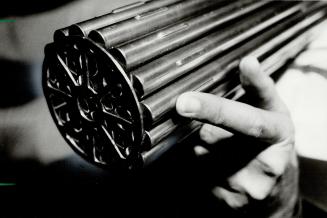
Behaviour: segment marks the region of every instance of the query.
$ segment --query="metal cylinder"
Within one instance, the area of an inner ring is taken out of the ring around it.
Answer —
[[[100,166],[122,166],[130,168],[142,164],[142,158],[146,164],[156,159],[164,152],[199,128],[202,123],[179,117],[174,109],[176,98],[185,91],[203,91],[236,100],[244,92],[240,84],[238,66],[242,57],[248,55],[257,56],[268,74],[274,72],[303,48],[311,38],[312,27],[326,17],[325,2],[285,1],[263,1],[247,0],[243,1],[173,0],[156,0],[140,2],[115,10],[106,15],[73,25],[75,27],[59,29],[55,35],[55,42],[47,45],[45,52],[45,59],[43,67],[43,88],[50,111],[61,134],[73,149],[89,161]],[[84,35],[91,31],[95,34],[104,30],[108,38],[99,43]]]
[[[114,24],[133,17],[146,12],[150,11],[169,5],[183,1],[181,0],[155,0],[151,1],[139,1],[119,8],[115,9],[109,13],[101,16],[97,17],[81,22],[74,24],[68,28],[71,35],[87,36],[91,30],[95,30],[100,28]]]
[[[294,24],[294,19],[289,19],[253,38],[246,43],[238,47],[238,49],[230,52],[226,55],[221,57],[191,73],[174,83],[159,91],[142,101],[142,104],[144,108],[144,115],[146,118],[145,122],[147,126],[151,126],[161,120],[167,113],[171,111],[174,106],[176,98],[178,95],[186,91],[196,90],[199,91],[204,91],[216,84],[224,80],[230,69],[238,65],[238,59],[245,54],[254,49],[259,45],[264,43],[265,41],[290,27],[290,25]]]
[[[63,41],[69,34],[68,27],[64,28],[62,28],[55,31],[53,37],[54,41],[57,42]]]
[[[183,139],[197,130],[202,126],[201,122],[195,121],[178,121],[170,119],[156,127],[147,133],[148,140],[152,143],[152,148],[143,153],[143,158],[146,165],[154,161],[170,148],[175,145]],[[299,35],[295,33],[292,37],[297,36],[289,41],[276,51],[264,59],[261,64],[264,73],[271,75],[284,65],[289,59],[295,57],[306,46],[307,42],[312,40],[312,38],[318,33],[313,33],[318,29],[317,27],[311,28],[304,30],[305,32]],[[233,93],[229,93],[232,81],[226,81],[226,82],[218,86],[209,93],[222,97],[232,98],[233,100],[237,100],[244,92],[241,86],[239,85],[234,88]],[[276,38],[260,47],[257,51],[262,51],[262,48],[267,48],[276,43]],[[282,34],[278,37],[281,41],[284,37],[297,28],[292,28],[292,31],[287,31],[288,34]],[[252,56],[255,53],[251,52]]]
[[[203,38],[153,61],[131,72],[132,80],[133,84],[137,91],[140,97],[144,97],[152,93],[176,79],[224,52],[229,49],[265,29],[287,17],[299,11],[302,7],[302,5],[297,5],[290,8],[284,7],[286,5],[282,4],[277,7],[272,7],[255,14],[249,18],[245,19],[223,29],[213,33]],[[285,11],[275,16],[276,10],[285,10]]]
[[[126,70],[130,70],[138,66],[156,58],[160,55],[167,53],[192,41],[209,32],[214,30],[223,25],[256,10],[261,10],[261,7],[272,2],[266,1],[255,2],[252,0],[248,0],[246,1],[237,1],[228,5],[209,12],[198,17],[193,17],[183,22],[166,28],[161,31],[156,32],[140,39],[113,49],[111,52],[122,64]],[[237,9],[242,7],[242,11]]]
[[[200,12],[204,13],[205,11],[221,5],[225,2],[220,0],[221,1],[193,0],[188,0],[169,6],[159,8],[155,10],[143,13],[138,15],[133,18],[123,21],[116,25],[112,25],[96,30],[90,31],[89,37],[93,40],[103,45],[108,48],[133,40],[145,34],[148,34],[159,29],[167,26],[173,23],[189,17]]]

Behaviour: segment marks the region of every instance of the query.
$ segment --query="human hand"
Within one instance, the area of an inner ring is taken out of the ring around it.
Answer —
[[[261,73],[260,65],[256,59],[252,57],[246,57],[241,61],[240,66],[241,73],[240,76],[242,86],[251,100],[251,105],[226,99],[209,94],[204,93],[192,92],[184,93],[177,99],[176,106],[177,112],[182,116],[201,121],[205,123],[200,131],[200,139],[210,146],[220,146],[225,139],[237,138],[248,139],[248,144],[245,140],[235,146],[234,153],[253,150],[255,146],[259,147],[253,157],[240,168],[227,177],[226,186],[217,186],[213,189],[213,193],[220,199],[224,201],[231,207],[235,209],[241,208],[248,205],[251,200],[261,201],[272,195],[280,194],[277,185],[280,179],[290,164],[296,167],[296,156],[294,150],[294,128],[288,110],[280,98],[274,86],[273,80],[262,72]],[[250,146],[245,148],[241,146]]]

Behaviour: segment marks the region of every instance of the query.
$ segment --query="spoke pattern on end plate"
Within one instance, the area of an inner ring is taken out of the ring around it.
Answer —
[[[67,49],[66,56],[67,54],[67,58],[65,59],[65,63],[67,67],[71,72],[77,81],[80,73],[83,69],[83,64],[85,57],[81,51],[81,48],[76,44],[72,44],[74,45],[70,45],[69,48],[65,48]]]
[[[117,153],[120,157],[120,158],[125,159],[125,157],[122,153],[120,148],[116,143],[116,142],[112,137],[104,126],[101,126],[101,127],[107,138],[116,151]]]
[[[58,79],[58,75],[62,73],[63,72],[59,69],[61,68],[56,68],[52,66],[49,66],[46,72],[48,80],[47,81],[47,87],[53,92],[55,92],[61,96],[66,98],[70,98],[72,97],[71,88],[66,86],[63,83],[62,85],[61,79]],[[55,75],[57,76],[54,76]]]
[[[125,75],[101,48],[98,48],[96,44],[82,44],[86,41],[76,41],[72,40],[64,44],[55,44],[52,51],[52,60],[48,62],[46,86],[48,93],[47,99],[52,108],[53,114],[60,130],[69,143],[71,145],[90,160],[105,165],[109,164],[118,160],[125,160],[137,151],[133,146],[140,144],[142,133],[140,114],[135,96]]]
[[[107,73],[99,73],[105,71],[105,69],[102,69],[104,65],[99,65],[98,62],[97,58],[92,50],[88,51],[85,59],[87,64],[85,67],[86,71],[85,79],[87,84],[87,87],[94,95],[103,94],[110,85],[110,75]]]
[[[63,72],[65,72],[67,76],[65,77],[71,80],[70,81],[74,86],[78,86],[78,83],[74,77],[72,71],[71,72],[70,68],[67,67],[64,62],[61,58],[62,57],[58,56],[58,60],[60,63],[63,69],[64,69]]]

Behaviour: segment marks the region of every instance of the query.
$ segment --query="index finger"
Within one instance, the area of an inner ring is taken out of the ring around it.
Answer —
[[[240,78],[242,85],[246,92],[248,94],[259,104],[261,108],[273,111],[287,112],[288,111],[286,107],[280,98],[275,87],[272,79],[262,71],[261,66],[257,59],[253,57],[249,56],[242,59],[240,65],[239,65],[241,73],[240,74]]]
[[[266,111],[243,103],[230,100],[215,96],[211,94],[196,92],[183,93],[177,100],[176,105],[176,110],[180,115],[215,125],[234,133],[239,133],[268,142],[276,143],[286,139],[290,134],[292,130],[290,124],[289,117],[281,113]]]

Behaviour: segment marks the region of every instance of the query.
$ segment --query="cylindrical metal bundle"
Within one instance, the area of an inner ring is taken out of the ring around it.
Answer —
[[[242,45],[237,49],[230,52],[214,61],[207,64],[165,88],[159,91],[142,101],[147,126],[151,126],[162,119],[174,106],[176,97],[184,92],[193,90],[204,91],[214,85],[224,80],[228,71],[226,71],[228,64],[233,63],[234,60],[242,56],[250,50],[254,49],[259,45],[278,33],[286,30],[290,25],[294,24],[294,20],[288,19],[278,24],[272,28],[251,39],[246,43]],[[203,60],[203,56],[207,56],[207,52],[199,56],[199,59]],[[216,46],[214,49],[218,48],[218,52],[220,47]],[[226,43],[233,43],[233,41],[229,41]],[[247,34],[242,34],[241,37]],[[270,27],[271,22],[270,25],[265,28]],[[201,66],[199,63],[197,66]]]
[[[159,157],[173,146],[179,143],[184,139],[198,130],[202,125],[202,123],[197,121],[184,121],[169,119],[147,133],[147,143],[154,145],[151,149],[142,153],[144,164],[148,165],[159,158]],[[288,42],[281,48],[266,58],[262,63],[262,71],[268,75],[270,75],[279,70],[288,61],[293,58],[303,50],[307,44],[317,33],[317,28],[312,28],[314,29],[302,34]],[[235,100],[239,99],[244,93],[244,91],[240,85],[235,86],[235,80],[228,80],[209,92],[220,97],[223,97]],[[275,43],[271,41],[259,48],[262,49]],[[321,26],[327,25],[326,21]],[[255,56],[255,52],[250,54]]]
[[[71,35],[87,36],[90,31],[114,24],[133,17],[138,15],[142,13],[157,9],[172,4],[182,1],[183,0],[156,0],[152,1],[146,0],[148,1],[140,1],[115,9],[109,13],[104,15],[80,22],[64,28],[56,30],[54,34],[54,40],[57,41],[63,40],[66,36]]]
[[[314,24],[320,20],[324,15],[323,13],[318,13],[301,22],[284,32],[275,37],[248,54],[257,58],[263,60],[263,71],[269,75],[273,72],[280,67],[279,64],[285,62],[299,52],[299,49],[293,49],[297,47],[301,48],[306,45],[305,41],[308,41],[308,37],[313,36],[307,33],[301,34],[301,33],[309,28]],[[171,119],[170,119],[157,126],[147,133],[147,139],[150,145],[154,146],[165,137],[173,132],[180,126],[177,122],[177,124]],[[219,96],[223,96],[227,94],[231,89],[226,87],[240,88],[240,86],[235,87],[231,78],[239,77],[237,73],[234,73],[228,76],[231,77],[209,92]],[[230,70],[237,71],[237,63],[234,68],[230,68]],[[273,51],[278,50],[277,53]],[[272,53],[272,55],[266,55]],[[283,47],[280,49],[281,45]]]
[[[193,17],[181,23],[178,23],[162,30],[146,36],[140,39],[113,49],[113,52],[118,59],[123,65],[126,70],[132,69],[159,56],[184,45],[204,35],[233,20],[241,17],[260,8],[261,7],[272,2],[268,1],[261,1],[253,4],[253,0],[247,1],[237,1],[233,3],[209,12],[197,17]],[[236,10],[242,6],[243,10]]]
[[[90,31],[105,27],[128,19],[136,16],[140,16],[143,13],[158,9],[158,8],[165,7],[169,5],[177,3],[183,0],[156,0],[154,1],[141,1],[137,2],[115,9],[111,13],[98,17],[72,25],[69,29],[69,33],[73,35],[78,35],[87,36]]]
[[[85,21],[57,31],[54,42],[46,46],[43,70],[43,83],[44,91],[50,111],[61,134],[75,151],[91,162],[104,167],[120,164],[125,167],[134,167],[150,163],[175,144],[182,140],[200,127],[202,123],[181,119],[174,110],[175,102],[178,95],[186,91],[202,91],[234,99],[242,94],[238,76],[238,63],[243,56],[250,55],[258,57],[269,74],[275,71],[292,58],[310,41],[313,34],[312,28],[326,17],[325,2],[311,3],[296,1],[285,2],[248,0],[235,2],[198,0],[156,0],[137,3],[114,11],[106,15]]]
[[[140,97],[146,96],[152,93],[193,69],[197,67],[245,40],[250,38],[276,23],[277,23],[289,16],[290,16],[300,11],[303,5],[296,5],[290,8],[285,7],[282,3],[281,7],[270,7],[252,16],[245,19],[202,38],[194,42],[164,56],[131,72],[134,87],[136,88]],[[281,10],[282,13],[275,16],[276,10]]]
[[[211,8],[217,7],[228,3],[221,0],[210,1],[204,0],[190,0],[186,1],[183,1],[179,3],[165,7],[164,7],[138,15],[133,18],[124,21],[116,25],[112,25],[102,28],[98,30],[94,30],[90,32],[89,37],[95,41],[102,44],[107,48],[110,48],[117,45],[130,41],[147,34],[172,24],[173,23],[189,17],[195,14],[203,13],[207,11]]]

